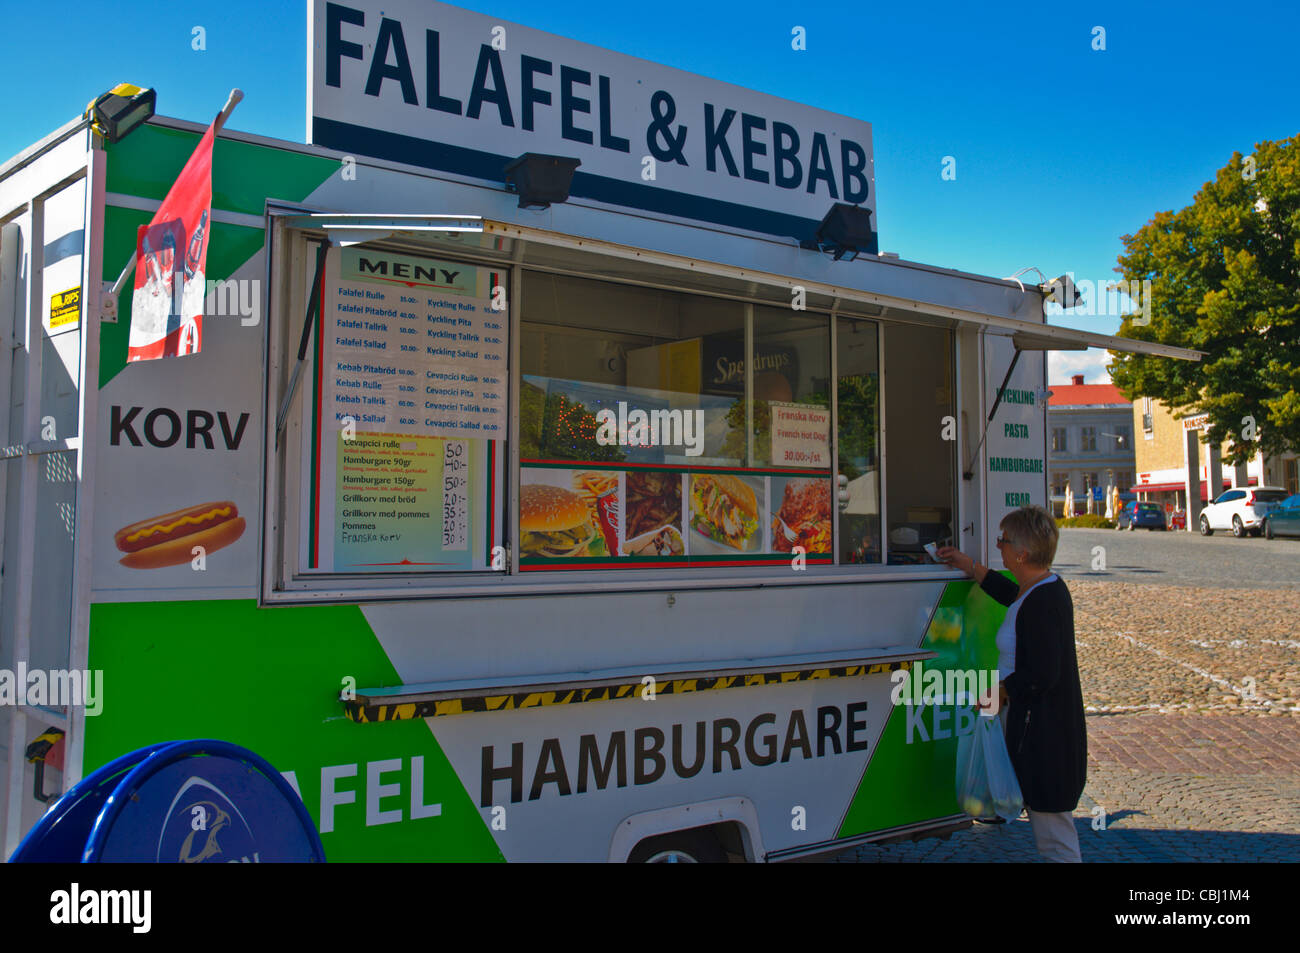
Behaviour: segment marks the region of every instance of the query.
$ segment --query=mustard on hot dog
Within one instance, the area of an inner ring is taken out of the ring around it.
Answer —
[[[156,568],[188,562],[193,558],[194,547],[201,546],[206,554],[231,544],[241,536],[246,525],[233,501],[220,501],[200,504],[134,523],[117,531],[114,535],[115,545],[127,555],[120,562],[132,568]]]

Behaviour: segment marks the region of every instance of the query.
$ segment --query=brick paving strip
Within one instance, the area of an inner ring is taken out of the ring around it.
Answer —
[[[1189,714],[1110,714],[1088,716],[1089,764],[1087,784],[1075,816],[1084,862],[1205,861],[1300,861],[1300,719]],[[1025,817],[1006,825],[976,824],[944,841],[934,838],[888,845],[867,845],[835,856],[840,862],[1033,862],[1038,860],[1029,823]]]

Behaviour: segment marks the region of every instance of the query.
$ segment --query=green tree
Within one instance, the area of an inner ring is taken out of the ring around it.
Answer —
[[[1196,195],[1192,204],[1176,212],[1160,211],[1135,234],[1121,237],[1126,249],[1116,269],[1128,282],[1150,280],[1150,324],[1134,324],[1134,314],[1123,318],[1119,336],[1200,350],[1206,354],[1200,363],[1113,351],[1109,369],[1113,380],[1126,397],[1155,396],[1182,415],[1194,409],[1209,415],[1209,443],[1232,442],[1228,463],[1242,463],[1260,450],[1269,455],[1300,448],[1300,135],[1287,139],[1260,143],[1249,158],[1237,153]]]

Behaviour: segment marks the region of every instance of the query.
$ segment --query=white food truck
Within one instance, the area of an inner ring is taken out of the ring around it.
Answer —
[[[156,116],[114,142],[78,118],[0,166],[0,421],[3,572],[0,683],[7,857],[56,793],[117,756],[156,742],[211,737],[263,755],[302,796],[330,860],[778,860],[963,828],[953,762],[972,710],[949,693],[895,704],[898,673],[990,670],[1001,609],[923,549],[946,541],[995,566],[999,518],[1024,503],[1045,503],[1045,350],[1093,345],[1194,359],[1195,353],[1046,325],[1043,288],[878,255],[870,124],[441,4],[400,0],[308,3],[308,144],[220,130],[214,149],[201,350],[187,356],[127,361],[133,295],[109,292],[207,125]]]

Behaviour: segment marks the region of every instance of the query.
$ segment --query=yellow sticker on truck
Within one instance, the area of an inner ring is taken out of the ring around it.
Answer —
[[[54,329],[70,323],[76,322],[79,318],[81,289],[80,286],[52,295],[50,305],[50,328]]]

